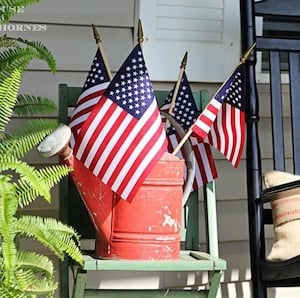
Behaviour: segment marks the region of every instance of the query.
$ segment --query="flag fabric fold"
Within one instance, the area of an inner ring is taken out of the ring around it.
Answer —
[[[220,91],[223,97],[223,103],[211,128],[205,140],[213,146],[229,160],[234,167],[238,168],[245,142],[246,134],[245,109],[245,64],[240,64],[236,69],[233,74]]]
[[[184,130],[186,131],[193,125],[200,113],[197,108],[195,101],[186,73],[184,71],[182,77],[178,90],[177,96],[176,96],[174,109],[171,113]],[[195,134],[191,134],[190,140],[195,156],[196,160],[195,179],[193,185],[193,190],[196,190],[209,182],[217,178],[217,172],[212,153],[209,144],[202,141],[199,141]],[[167,129],[167,135],[169,142],[168,149],[172,153],[179,143],[180,139],[173,126],[170,125]],[[168,95],[161,109],[163,111],[168,112],[173,97],[175,86]],[[184,158],[183,150],[180,150],[177,154],[179,158]]]
[[[147,176],[167,149],[167,140],[157,104],[140,45],[138,44],[132,51],[118,71],[82,126],[74,146],[74,155],[89,169],[123,199],[131,201]]]
[[[71,129],[71,135],[70,144],[73,149],[75,141],[77,137],[83,124],[87,119],[90,113],[94,107],[99,101],[108,85],[110,81],[109,76],[106,69],[103,58],[99,49],[98,48],[95,55],[90,69],[86,79],[80,95],[76,103],[75,108],[71,116],[69,126]]]

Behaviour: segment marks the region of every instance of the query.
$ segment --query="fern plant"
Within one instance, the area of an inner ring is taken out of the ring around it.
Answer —
[[[30,238],[35,239],[54,252],[62,260],[66,254],[79,263],[82,263],[82,255],[78,247],[79,236],[73,228],[51,218],[47,218],[31,215],[22,216],[18,215],[18,209],[30,204],[38,198],[51,202],[51,188],[70,172],[70,168],[63,165],[54,165],[38,169],[24,161],[24,155],[37,146],[43,138],[55,129],[58,125],[57,121],[49,119],[28,119],[19,127],[8,131],[8,125],[15,114],[24,117],[42,113],[55,112],[56,106],[50,99],[38,96],[18,94],[23,74],[32,59],[41,59],[47,63],[52,72],[56,72],[56,65],[55,60],[49,50],[40,42],[30,41],[19,38],[13,38],[3,35],[0,39],[0,297],[34,297],[43,296],[52,297],[58,285],[54,278],[54,266],[52,262],[47,256],[41,255],[33,251],[22,251],[18,245],[23,238]],[[0,7],[19,7],[38,2],[33,0],[0,0]],[[15,9],[2,9],[0,13],[0,23],[8,22]]]

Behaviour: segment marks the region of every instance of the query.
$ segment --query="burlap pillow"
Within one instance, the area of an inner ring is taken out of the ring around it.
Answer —
[[[274,224],[275,241],[269,254],[266,258],[273,261],[287,260],[300,254],[300,239],[299,235],[300,229],[300,187],[298,187],[293,189],[280,192],[273,195],[277,197],[277,199],[271,202],[273,222]],[[290,182],[300,180],[300,176],[280,171],[271,171],[264,174],[264,183],[267,188]]]

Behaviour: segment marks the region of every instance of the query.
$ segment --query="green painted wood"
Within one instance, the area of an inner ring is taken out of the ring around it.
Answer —
[[[174,297],[183,298],[188,297],[201,298],[208,297],[208,291],[204,291],[200,292],[196,290],[130,290],[101,290],[101,296],[99,295],[99,291],[91,290],[86,290],[84,297],[87,298],[103,297],[108,298],[145,298],[166,298],[164,297],[170,298]]]
[[[198,191],[193,191],[190,195],[185,206],[184,207],[184,220],[182,228],[182,232],[185,231],[185,249],[188,250],[199,250],[200,233],[199,232],[199,212],[198,195]]]
[[[219,256],[218,241],[217,221],[216,198],[215,181],[212,181],[203,187],[203,192],[205,211],[206,209],[205,216],[206,228],[207,232],[206,237],[207,247],[207,251],[209,251],[211,255],[217,257]],[[207,90],[200,90],[200,108],[203,110],[210,100],[209,94]]]
[[[73,290],[72,298],[80,298],[85,296],[85,288],[87,275],[86,271],[83,271],[79,269],[78,271],[77,269],[76,277]]]
[[[218,290],[219,288],[222,275],[223,274],[219,271],[215,271],[211,276],[210,281],[210,286],[207,298],[216,298],[217,296]]]
[[[218,236],[217,225],[217,215],[216,217],[217,212],[216,208],[215,191],[215,185],[214,181],[212,181],[205,186],[203,190],[204,192],[204,199],[205,207],[207,211],[206,215],[207,237],[207,244],[208,250],[212,256],[219,257],[218,240],[217,234]]]
[[[83,269],[88,271],[89,270],[98,270],[109,271],[111,270],[126,271],[130,270],[135,271],[198,271],[206,270],[204,271],[225,270],[226,268],[226,261],[222,259],[214,257],[207,253],[198,251],[187,251],[185,250],[180,252],[180,258],[177,260],[161,260],[157,261],[147,260],[126,260],[104,259],[100,259],[94,258],[90,255],[85,255]]]

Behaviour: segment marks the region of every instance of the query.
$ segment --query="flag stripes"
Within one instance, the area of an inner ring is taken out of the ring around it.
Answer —
[[[222,103],[215,99],[212,99],[203,111],[199,116],[192,127],[192,130],[202,139],[204,139],[207,135],[212,125],[215,120],[217,114],[222,104]]]
[[[104,93],[105,90],[109,84],[109,76],[107,72],[103,58],[99,49],[97,50],[88,74],[82,89],[82,91],[76,103],[75,108],[72,114],[69,125],[71,129],[71,135],[70,144],[73,149],[76,139],[80,132],[82,126],[89,116],[94,107],[99,101]]]

